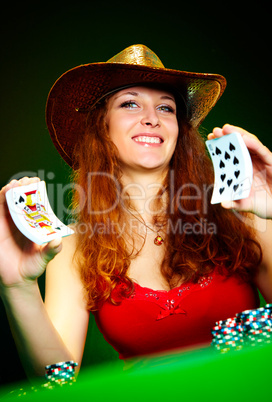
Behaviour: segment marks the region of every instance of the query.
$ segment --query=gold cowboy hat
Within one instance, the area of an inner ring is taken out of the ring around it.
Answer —
[[[86,115],[97,102],[106,95],[123,87],[148,83],[156,83],[170,86],[181,95],[186,104],[188,116],[193,126],[197,127],[203,120],[222,95],[226,86],[226,81],[224,77],[218,74],[196,73],[169,69],[165,68],[158,56],[146,46],[139,44],[128,47],[107,61],[81,65],[66,72],[55,82],[48,96],[46,108],[46,121],[53,143],[62,157],[70,166],[75,167],[75,162],[72,157],[75,145],[84,132],[86,124]]]

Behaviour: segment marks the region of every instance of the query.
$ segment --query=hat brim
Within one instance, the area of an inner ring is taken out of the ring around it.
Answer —
[[[198,127],[220,98],[226,87],[226,81],[223,76],[216,74],[195,73],[164,68],[158,68],[127,64],[105,62],[82,65],[69,70],[60,77],[53,86],[48,96],[46,108],[46,121],[53,143],[62,157],[70,166],[75,167],[73,156],[75,144],[79,141],[85,130],[87,113],[93,105],[106,94],[119,88],[131,85],[140,85],[144,83],[156,83],[170,86],[180,93],[186,103],[188,116],[193,126]]]

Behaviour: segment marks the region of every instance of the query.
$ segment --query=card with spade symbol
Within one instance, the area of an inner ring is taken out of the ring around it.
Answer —
[[[253,176],[253,169],[250,154],[240,134],[235,132],[219,138],[206,141],[206,145],[212,160],[214,171],[214,186],[211,200],[211,204],[216,204],[225,201],[232,201],[247,198],[249,195],[251,188]]]
[[[24,235],[32,241],[40,245],[48,242],[56,238],[63,237],[73,234],[75,232],[60,221],[54,213],[49,203],[45,182],[41,180],[40,182],[32,183],[28,185],[15,187],[7,191],[6,198],[11,217],[18,228]]]

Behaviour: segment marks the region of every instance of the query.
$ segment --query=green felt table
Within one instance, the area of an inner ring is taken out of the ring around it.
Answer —
[[[0,391],[0,401],[10,400],[45,401],[135,401],[231,401],[272,401],[271,378],[272,344],[255,347],[247,347],[242,350],[221,354],[210,347],[201,348],[169,355],[138,359],[129,369],[120,368],[120,364],[111,363],[90,368],[86,367],[81,370],[76,383],[56,388],[51,390],[35,387],[36,391],[31,390],[27,384],[17,384],[16,390],[10,394],[11,389],[7,387]],[[18,391],[21,387],[23,391]]]

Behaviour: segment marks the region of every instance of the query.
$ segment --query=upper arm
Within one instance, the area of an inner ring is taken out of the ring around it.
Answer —
[[[257,239],[261,245],[263,254],[262,261],[258,269],[256,277],[256,284],[263,296],[267,303],[272,303],[272,220],[268,220],[264,219],[254,216],[254,225],[256,232]]]
[[[45,306],[52,322],[66,346],[76,361],[80,364],[82,358],[85,342],[88,326],[89,316],[84,299],[84,290],[76,264],[74,257],[76,242],[76,234],[68,237],[63,238],[63,242],[62,251],[47,265],[46,274]]]

